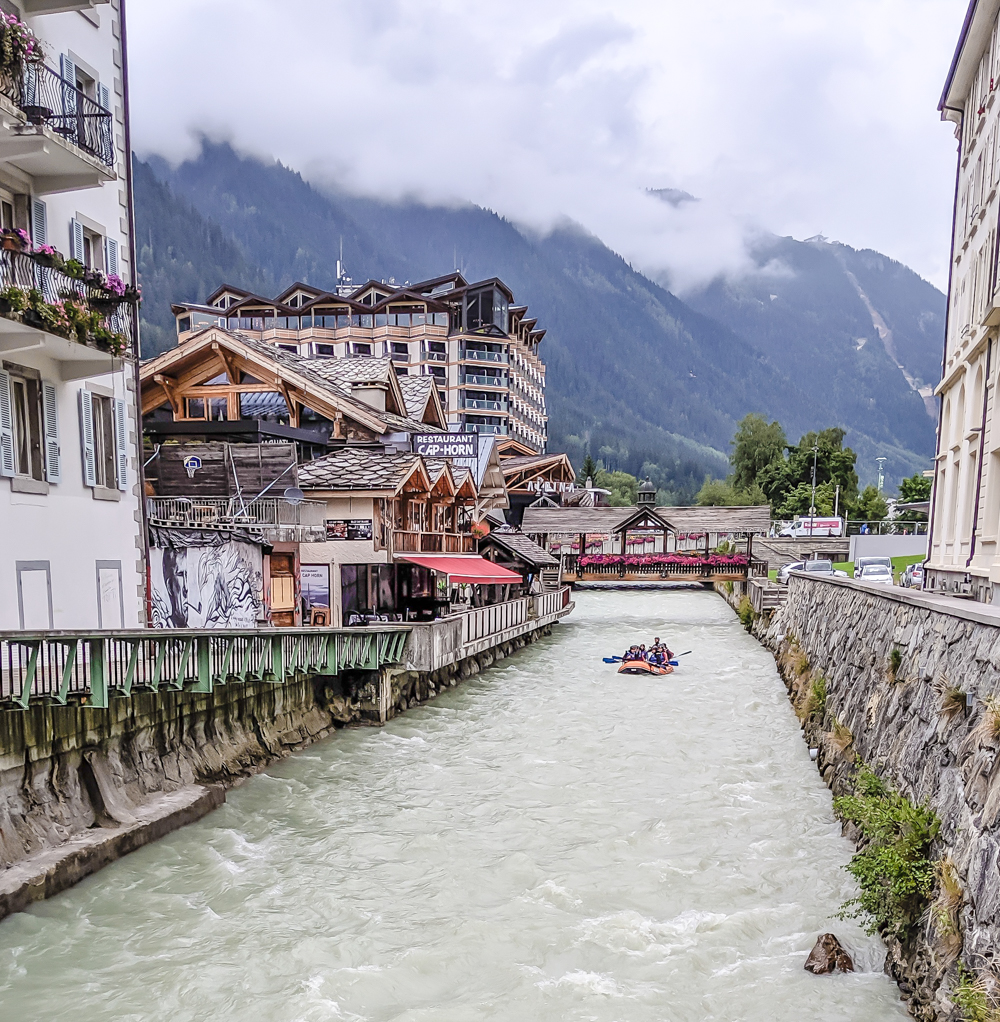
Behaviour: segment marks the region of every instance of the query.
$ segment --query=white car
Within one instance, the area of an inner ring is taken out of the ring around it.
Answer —
[[[869,564],[863,568],[859,577],[861,581],[890,585],[894,585],[893,574],[891,569],[882,564]]]

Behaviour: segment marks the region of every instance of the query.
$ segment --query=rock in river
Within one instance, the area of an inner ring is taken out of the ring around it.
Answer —
[[[834,934],[830,933],[820,935],[808,957],[804,967],[808,971],[818,975],[831,973],[837,971],[850,972],[854,971],[853,961]]]

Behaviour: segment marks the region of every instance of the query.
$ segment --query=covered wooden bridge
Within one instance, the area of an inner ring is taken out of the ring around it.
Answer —
[[[561,560],[564,582],[613,581],[742,581],[752,574],[767,574],[767,562],[753,558],[753,536],[766,535],[770,527],[770,508],[766,505],[758,507],[595,507],[559,508],[529,507],[525,511],[521,530]],[[727,553],[718,550],[723,543],[730,548]]]

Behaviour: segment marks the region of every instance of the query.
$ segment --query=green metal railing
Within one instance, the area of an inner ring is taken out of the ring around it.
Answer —
[[[280,628],[261,630],[147,629],[103,631],[0,632],[0,706],[26,708],[32,700],[62,704],[85,701],[90,706],[107,708],[110,695],[128,696],[136,691],[184,690],[209,694],[215,685],[256,680],[278,684],[298,676],[313,674],[332,675],[345,670],[372,670],[401,661],[409,626],[389,626],[358,629]]]

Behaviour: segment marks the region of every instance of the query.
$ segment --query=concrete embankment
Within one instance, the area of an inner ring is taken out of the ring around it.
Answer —
[[[376,671],[351,671],[333,676],[307,675],[274,684],[265,681],[216,685],[210,694],[182,691],[139,692],[111,699],[108,709],[32,702],[26,710],[0,710],[0,918],[66,888],[115,859],[201,816],[224,802],[226,789],[283,757],[346,726],[377,725],[449,688],[550,632],[552,623],[573,608],[567,600],[545,615],[500,623],[490,634],[469,637],[469,623],[460,619],[414,627],[401,664]]]
[[[822,776],[836,795],[851,794],[860,761],[917,805],[928,804],[942,824],[928,856],[937,862],[937,882],[917,927],[905,942],[889,937],[886,970],[897,982],[913,1016],[926,1021],[968,1017],[955,1001],[958,988],[987,1006],[999,993],[996,971],[1000,961],[1000,642],[1000,609],[950,598],[835,579],[792,576],[786,604],[772,614],[754,615],[739,586],[723,593],[751,630],[774,654]],[[845,823],[845,832],[860,841],[861,833]]]

